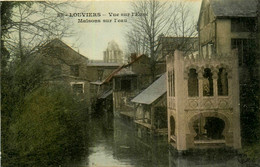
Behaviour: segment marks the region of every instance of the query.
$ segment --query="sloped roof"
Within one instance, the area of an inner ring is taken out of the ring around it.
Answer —
[[[111,79],[123,69],[130,66],[141,58],[142,57],[146,55],[143,54],[141,55],[140,55],[133,60],[127,64],[125,64],[119,67],[110,74],[102,83],[102,84],[105,83],[109,82]]]
[[[113,90],[111,89],[109,90],[108,90],[102,93],[98,98],[99,99],[104,99],[108,97],[108,96],[112,94]]]
[[[161,77],[154,82],[147,88],[133,99],[130,101],[132,102],[144,104],[148,104],[148,105],[152,103],[164,94],[165,94],[167,90],[166,87],[166,73],[164,73]]]
[[[98,62],[92,62],[87,64],[89,65],[87,66],[97,66],[104,67],[102,66],[116,67],[121,65],[123,64],[117,63],[112,63]]]
[[[218,17],[254,17],[256,16],[257,6],[257,1],[255,0],[209,0],[210,3],[214,14]]]
[[[69,51],[73,53],[74,55],[78,55],[83,58],[87,60],[88,60],[88,58],[77,52],[61,40],[57,38],[54,39],[50,41],[46,43],[48,44],[43,45],[43,47],[41,48],[48,49],[49,49],[49,46],[57,46],[61,47],[61,46],[69,50],[66,51]]]

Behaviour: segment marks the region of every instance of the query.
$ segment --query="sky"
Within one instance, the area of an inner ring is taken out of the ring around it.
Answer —
[[[130,13],[130,1],[124,0],[126,1],[121,0],[119,1],[96,1],[78,2],[74,5],[80,8],[74,8],[68,9],[66,14],[76,16],[74,17],[68,17],[68,21],[73,21],[73,32],[75,33],[72,37],[61,39],[66,43],[74,49],[83,55],[87,57],[92,60],[99,60],[103,59],[103,52],[107,47],[109,41],[113,40],[117,42],[121,50],[125,51],[126,47],[125,33],[126,33],[128,26],[128,22],[114,22],[114,19],[123,19],[128,18],[120,15],[123,13]],[[201,0],[187,0],[192,2],[192,7],[191,12],[195,20],[198,18]],[[77,13],[83,13],[100,13],[101,16],[83,17],[78,15]],[[79,19],[87,20],[101,20],[97,23],[90,22],[84,23],[79,23]],[[109,16],[109,13],[119,13],[119,16]],[[111,20],[113,21],[104,23],[103,20]]]

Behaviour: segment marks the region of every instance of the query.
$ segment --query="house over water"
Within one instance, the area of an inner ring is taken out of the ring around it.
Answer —
[[[240,98],[240,105],[242,125],[241,126],[243,138],[248,141],[257,140],[255,136],[254,127],[257,123],[256,115],[258,115],[260,102],[258,98],[260,94],[259,88],[260,88],[260,38],[260,0],[203,0],[202,3],[198,22],[199,42],[199,48],[200,56],[207,57],[212,57],[212,55],[226,55],[231,53],[233,48],[238,50],[239,74]]]
[[[147,87],[148,87],[151,82],[152,78],[152,76],[150,68],[150,58],[145,55],[135,56],[137,55],[132,55],[131,60],[128,64],[124,65],[114,73],[112,74],[111,78],[113,78],[113,99],[114,115],[117,116],[122,115],[128,117],[132,119],[134,118],[134,106],[131,102],[131,99],[135,97],[141,91]]]
[[[197,148],[207,148],[230,147],[237,149],[241,148],[240,125],[239,91],[238,62],[237,53],[222,55],[213,55],[210,57],[204,57],[199,55],[193,56],[184,56],[182,52],[176,51],[174,55],[168,56],[166,61],[167,65],[167,96],[168,118],[168,140],[171,145],[180,151]]]
[[[167,135],[167,114],[166,93],[166,75],[165,73],[162,75],[147,88],[139,94],[133,99],[130,101],[136,104],[135,116],[134,121],[137,125],[137,126],[140,130],[138,131],[147,131],[147,130],[157,135]]]

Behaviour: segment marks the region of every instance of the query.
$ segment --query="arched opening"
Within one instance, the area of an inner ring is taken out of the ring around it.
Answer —
[[[170,134],[171,136],[175,136],[175,121],[173,116],[171,116],[170,119]]]
[[[215,117],[204,117],[202,116],[193,122],[193,127],[196,133],[196,135],[194,138],[194,140],[219,140],[224,139],[224,135],[222,134],[225,127],[225,123],[222,119]]]
[[[171,76],[171,88],[172,96],[175,96],[175,80],[174,71],[172,71]]]
[[[210,69],[208,68],[207,67],[204,71],[203,78],[204,76],[203,81],[203,96],[213,96],[213,84],[212,73]]]
[[[188,96],[193,97],[199,96],[198,95],[198,75],[196,71],[196,69],[191,69],[189,70],[188,87]]]
[[[217,82],[218,86],[218,95],[221,96],[227,96],[228,94],[228,79],[227,75],[228,75],[225,68],[220,68],[218,74],[218,78]]]

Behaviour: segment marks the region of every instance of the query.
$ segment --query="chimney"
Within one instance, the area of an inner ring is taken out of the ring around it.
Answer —
[[[131,53],[130,60],[131,61],[135,60],[137,56],[137,54],[135,53]]]

